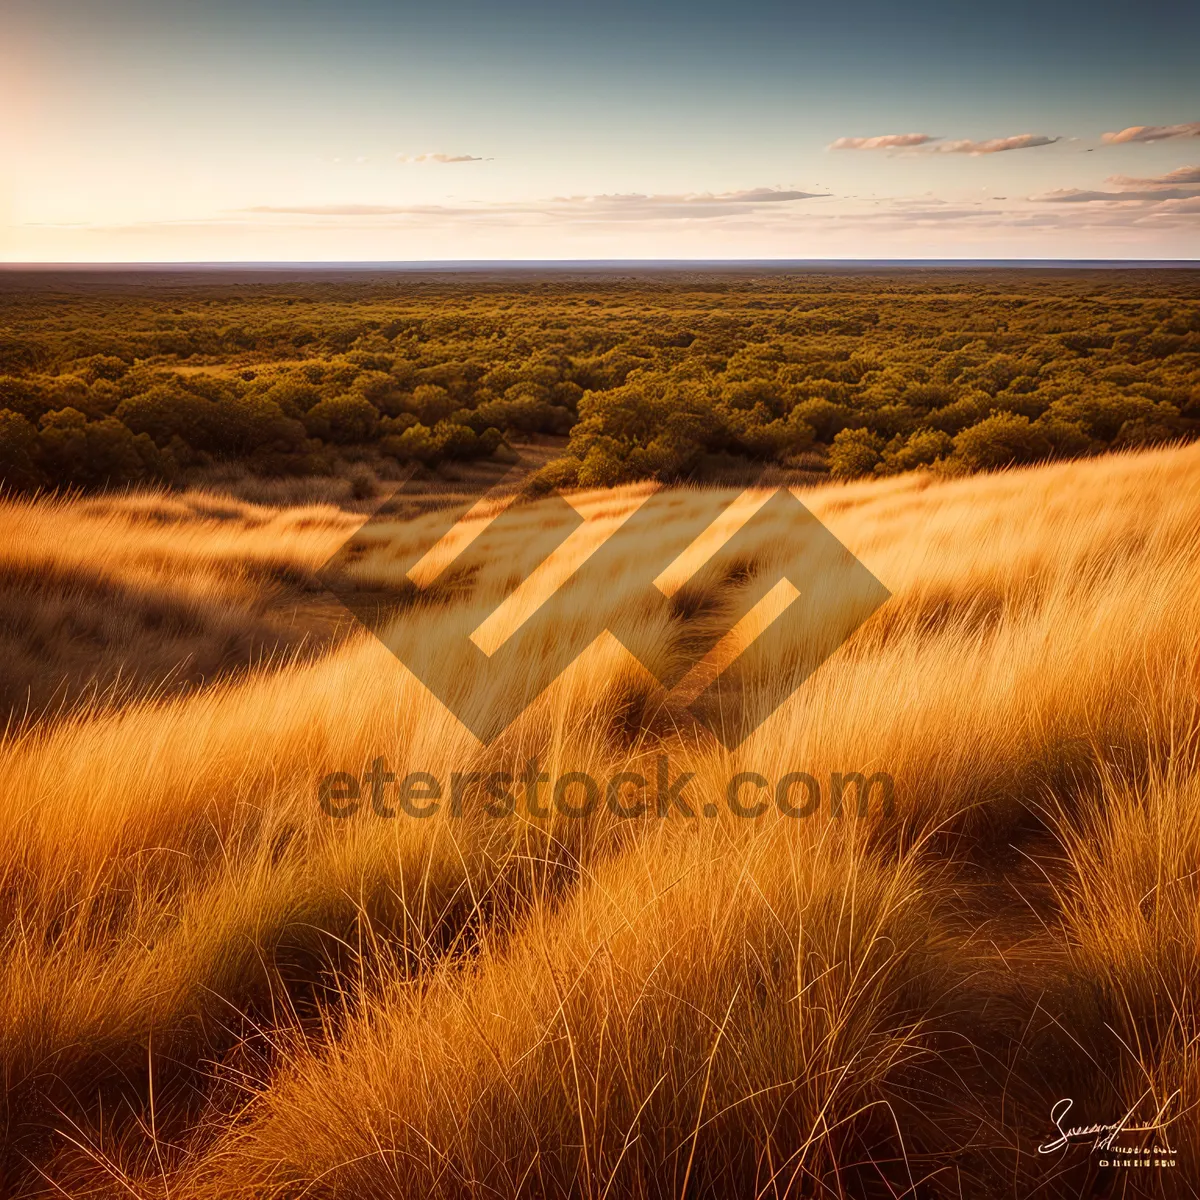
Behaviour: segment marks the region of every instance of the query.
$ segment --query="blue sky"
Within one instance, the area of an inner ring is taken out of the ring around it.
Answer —
[[[0,45],[0,258],[9,261],[703,257],[1196,257],[1200,252],[1200,4],[865,4],[448,2],[431,5],[317,0],[0,0],[5,36]]]

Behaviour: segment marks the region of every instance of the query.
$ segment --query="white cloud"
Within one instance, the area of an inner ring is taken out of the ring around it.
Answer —
[[[840,137],[826,147],[831,150],[881,150],[901,148],[910,148],[924,145],[939,140],[934,136],[922,133],[882,135],[870,137]]]
[[[1049,145],[1062,140],[1059,136],[1029,133],[985,140],[960,139],[947,141],[941,137],[919,133],[869,137],[843,137],[828,145],[830,150],[880,150],[924,148],[927,152],[981,155]]]
[[[966,139],[942,142],[931,149],[940,153],[960,153],[972,155],[982,155],[1050,145],[1063,139],[1059,136],[1028,133],[1024,134],[979,141]]]
[[[1166,126],[1134,126],[1115,132],[1107,132],[1102,135],[1102,139],[1105,143],[1116,144],[1134,142],[1150,142],[1181,137],[1200,137],[1200,121]]]
[[[446,164],[484,161],[481,156],[465,155],[453,155],[442,153],[424,153],[417,155],[397,155],[397,162],[411,164]]]
[[[1109,176],[1106,182],[1125,188],[1151,188],[1162,186],[1200,184],[1200,165],[1196,166],[1183,166],[1157,177],[1134,177],[1123,175]]]
[[[375,204],[269,205],[183,222],[149,222],[90,228],[96,233],[166,237],[181,233],[246,239],[249,245],[270,237],[297,245],[444,245],[455,249],[445,257],[462,257],[466,246],[553,246],[570,257],[575,246],[690,246],[689,254],[714,255],[714,249],[754,244],[760,253],[788,256],[792,246],[837,247],[839,253],[860,253],[862,245],[918,248],[925,255],[936,247],[1025,245],[1053,258],[1069,245],[1075,254],[1111,233],[1123,248],[1142,247],[1144,256],[1176,256],[1200,231],[1200,185],[1117,191],[1067,189],[1030,199],[950,201],[933,196],[835,198],[782,187],[754,188],[719,193],[586,195],[498,202],[453,201],[439,204],[387,205]]]
[[[481,204],[442,205],[438,204],[396,206],[364,204],[255,206],[241,211],[261,215],[370,218],[389,217],[441,218],[494,216],[545,216],[568,220],[703,219],[751,214],[767,206],[779,206],[802,200],[823,198],[823,194],[783,188],[762,187],[722,193],[654,194],[612,194],[588,196],[562,196],[540,201]]]
[[[1029,198],[1036,202],[1069,203],[1091,203],[1095,202],[1145,204],[1156,201],[1185,200],[1200,196],[1200,186],[1153,186],[1154,180],[1133,180],[1137,187],[1113,191],[1094,190],[1070,188],[1057,190]]]

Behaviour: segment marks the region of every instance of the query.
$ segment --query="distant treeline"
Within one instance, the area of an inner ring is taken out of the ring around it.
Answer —
[[[643,477],[696,478],[747,460],[796,465],[846,478],[916,469],[965,472],[1193,437],[1200,433],[1200,271],[915,270],[890,272],[526,273],[506,276],[365,274],[360,278],[285,277],[242,284],[229,278],[6,276],[0,282],[0,477],[9,488],[122,486],[143,481],[183,481],[192,467],[232,459],[263,475],[322,474],[352,460],[435,469],[443,462],[509,454],[508,443],[542,435],[566,436],[565,453],[542,472],[547,485],[606,485]]]

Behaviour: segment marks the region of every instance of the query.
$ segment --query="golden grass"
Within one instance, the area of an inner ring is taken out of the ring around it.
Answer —
[[[314,589],[314,573],[362,518],[328,506],[279,511],[197,494],[182,498],[150,493],[107,499],[34,499],[9,497],[0,502],[0,646],[6,669],[0,681],[0,718],[23,723],[88,703],[102,705],[148,692],[189,689],[214,677],[246,668],[272,655],[294,651],[323,630],[284,611],[268,612],[282,589]]]
[[[1135,786],[1109,776],[1091,804],[1071,815],[1059,814],[1058,831],[1071,869],[1059,887],[1071,974],[1063,1004],[1082,1054],[1097,1076],[1097,1087],[1121,1113],[1133,1109],[1141,1119],[1165,1110],[1173,1119],[1171,1143],[1185,1163],[1196,1163],[1200,1154],[1200,777],[1194,747],[1188,747]]]
[[[1096,1170],[1084,1149],[1052,1163],[1035,1153],[1062,1090],[1099,1121],[1180,1091],[1175,1112],[1200,1102],[1196,1008],[1200,565],[1200,453],[1173,449],[943,483],[916,476],[807,492],[801,498],[890,589],[894,597],[738,750],[723,751],[650,676],[684,651],[688,611],[717,628],[758,576],[788,558],[787,526],[762,525],[748,571],[726,580],[699,574],[678,588],[679,607],[643,630],[644,665],[603,637],[490,748],[484,748],[371,636],[350,637],[305,660],[283,654],[179,696],[145,690],[27,724],[0,745],[0,1056],[6,1089],[4,1183],[13,1194],[191,1196],[804,1196],[1077,1194]],[[145,604],[187,604],[232,623],[266,620],[282,586],[299,590],[362,518],[329,507],[277,510],[195,495],[0,503],[0,568],[43,580],[85,574]],[[664,752],[715,818],[488,817],[473,796],[460,817],[330,820],[316,804],[317,780],[330,771],[362,772],[380,755],[394,771],[542,770],[652,773]],[[521,544],[565,513],[528,506],[471,574],[449,572],[386,636],[418,656],[478,627],[510,590]],[[886,771],[895,779],[895,819],[842,817],[736,819],[725,807],[725,781],[741,770],[774,780],[795,772]],[[391,581],[437,518],[416,516],[401,540],[377,537],[351,570],[365,590]],[[588,617],[627,615],[643,602],[618,565],[585,604]],[[159,679],[171,645],[136,632],[112,651]],[[618,518],[646,495],[632,487],[572,499],[589,514]],[[1188,1163],[1154,1184],[1187,1196]],[[90,662],[82,648],[59,664],[81,678]],[[565,622],[540,638],[588,640]],[[1181,1161],[1200,1150],[1179,1120]],[[671,501],[685,517],[696,493],[682,488]]]
[[[690,1182],[697,1192],[787,1194],[815,1181],[861,1176],[864,1158],[889,1149],[903,1168],[887,1084],[922,1048],[920,1031],[946,979],[915,860],[881,866],[828,826],[806,839],[777,823],[742,838],[709,829],[701,837],[662,833],[592,874],[574,899],[559,910],[536,909],[510,943],[469,972],[442,969],[423,988],[388,992],[325,1053],[302,1052],[278,1087],[252,1106],[250,1122],[225,1137],[184,1187],[189,1194],[223,1195],[248,1186],[274,1195],[319,1179],[332,1194],[413,1196],[479,1194],[680,1195]],[[317,1132],[311,1122],[318,1108],[326,1114]]]

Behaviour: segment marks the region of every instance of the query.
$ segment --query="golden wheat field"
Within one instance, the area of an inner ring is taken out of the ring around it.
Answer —
[[[318,572],[365,518],[331,505],[274,508],[196,492],[0,501],[5,734],[0,750],[0,1056],[4,1086],[0,1191],[7,1195],[215,1200],[228,1197],[914,1197],[1194,1196],[1200,1179],[1200,447],[1126,454],[960,479],[910,475],[796,493],[893,595],[741,745],[727,751],[654,679],[698,621],[713,621],[780,556],[787,526],[759,523],[755,551],[732,577],[694,581],[672,614],[647,613],[638,659],[613,638],[578,635],[579,660],[486,748],[322,588]],[[522,772],[654,775],[664,757],[715,815],[489,812],[477,797],[423,819],[323,812],[318,786],[331,771],[362,775],[381,756],[395,773]],[[495,618],[520,546],[544,517],[532,503],[481,567],[397,614],[391,635],[418,657]],[[796,772],[887,772],[895,810],[736,817],[725,803],[726,780],[745,772],[773,781]],[[1086,1141],[1039,1153],[1058,1134],[1050,1110],[1071,1098],[1070,1126],[1129,1120],[1165,1165],[1116,1171]],[[574,598],[582,629],[630,615],[639,598],[616,569],[603,588]],[[648,491],[643,485],[572,497],[593,531],[633,510]],[[387,577],[396,542],[381,540],[352,564],[364,589]],[[682,488],[671,499],[681,521],[703,493]],[[523,694],[530,680],[511,670],[495,686]],[[524,640],[531,679],[539,642]],[[577,637],[564,617],[551,637]]]

